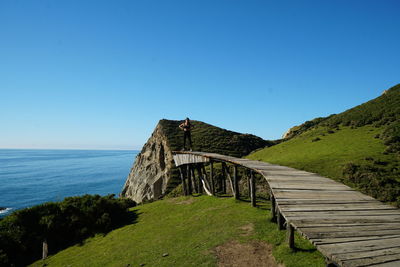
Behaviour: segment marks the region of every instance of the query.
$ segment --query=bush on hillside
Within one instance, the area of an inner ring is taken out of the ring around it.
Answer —
[[[49,247],[49,253],[54,253],[71,245],[81,242],[85,239],[98,233],[106,233],[133,220],[133,212],[128,212],[128,208],[135,205],[134,201],[127,199],[118,199],[111,195],[103,197],[96,195],[85,195],[78,197],[70,197],[66,198],[61,202],[50,202],[17,211],[6,217],[0,221],[0,266],[24,266],[29,263],[41,258],[42,252],[42,242],[46,240]]]
[[[390,170],[378,166],[382,164],[374,163],[376,164],[368,164],[360,165],[352,163],[346,164],[343,168],[343,177],[348,179],[343,182],[350,182],[362,191],[362,192],[367,194],[382,201],[389,202],[395,202],[400,207],[399,197],[400,193],[400,182],[396,178],[400,173],[396,170]]]
[[[400,122],[395,122],[386,128],[380,137],[388,147],[385,152],[390,153],[400,153]]]

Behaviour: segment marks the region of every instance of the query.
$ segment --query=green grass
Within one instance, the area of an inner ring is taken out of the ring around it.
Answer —
[[[231,198],[219,198],[203,196],[197,197],[183,197],[158,201],[133,208],[138,214],[137,222],[113,231],[104,236],[96,236],[87,240],[81,245],[77,245],[64,250],[50,257],[44,261],[38,261],[31,266],[41,266],[45,263],[49,266],[127,266],[138,266],[143,263],[147,266],[216,266],[217,262],[212,248],[234,239],[244,242],[254,239],[266,241],[273,245],[273,254],[278,262],[283,262],[287,267],[294,266],[324,266],[324,261],[322,255],[307,241],[296,235],[296,246],[298,250],[294,252],[290,250],[285,242],[285,231],[278,231],[276,224],[270,222],[269,203],[261,203],[260,208],[252,208],[248,202],[235,201]],[[254,232],[248,236],[241,235],[242,231],[240,227],[249,224],[254,224]],[[165,253],[169,253],[166,257],[161,256]]]
[[[382,130],[371,126],[365,126],[353,129],[349,127],[342,127],[342,129],[333,133],[328,133],[325,127],[320,127],[316,129],[310,130],[303,134],[287,141],[272,147],[261,150],[251,154],[246,158],[257,160],[288,166],[321,174],[333,178],[341,178],[343,166],[349,162],[359,163],[364,162],[366,157],[370,157],[384,159],[389,158],[381,153],[385,147],[380,139],[373,137]],[[312,142],[317,138],[321,140]]]
[[[383,128],[369,125],[355,128],[340,126],[340,129],[331,130],[331,128],[320,126],[309,130],[289,140],[274,146],[260,150],[246,157],[250,159],[258,160],[291,167],[317,173],[327,177],[333,178],[380,200],[400,205],[400,180],[399,176],[400,164],[399,155],[388,153],[384,153],[385,146],[382,139],[376,137],[384,130]]]

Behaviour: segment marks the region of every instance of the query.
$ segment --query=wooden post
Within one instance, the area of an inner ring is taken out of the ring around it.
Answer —
[[[204,180],[206,184],[208,190],[212,195],[212,191],[211,180],[209,178],[208,174],[205,168],[204,164],[203,163],[201,170],[202,168],[202,172],[204,179]]]
[[[229,169],[227,165],[223,161],[222,166],[222,171],[224,172],[225,176],[226,177],[228,178],[231,188],[232,193],[235,198],[236,198],[236,192],[234,186],[234,181],[233,183],[232,178],[229,172]],[[226,182],[226,179],[225,180]]]
[[[272,191],[270,192],[271,204],[271,211],[272,217],[271,221],[274,222],[278,221],[277,220],[276,211],[276,202],[275,198],[272,193]]]
[[[253,207],[256,207],[256,194],[255,190],[256,192],[255,183],[255,178],[253,172],[254,171],[250,171],[250,183],[251,199],[251,203]]]
[[[326,257],[325,259],[326,263],[326,267],[338,267],[338,265],[333,262],[333,261]]]
[[[192,166],[191,169],[191,175],[193,183],[193,190],[195,193],[199,193],[198,188],[198,182],[196,178],[194,168],[196,167]]]
[[[207,185],[208,190],[211,192],[212,192],[211,187],[211,182],[209,176],[209,175],[206,170],[205,167],[204,163],[201,167],[202,175],[202,176],[204,179]]]
[[[211,190],[213,195],[215,195],[215,184],[213,172],[213,161],[210,161],[210,174]]]
[[[287,224],[287,240],[289,247],[289,248],[294,249],[295,245],[294,247],[294,228],[288,221]]]
[[[239,200],[240,198],[239,186],[237,172],[237,165],[234,165],[233,173],[234,187],[234,191],[235,199]]]
[[[188,191],[185,179],[184,174],[182,170],[182,167],[179,167],[179,170],[182,183],[183,192],[186,197],[188,195]]]
[[[283,230],[284,228],[284,219],[278,207],[277,210],[277,220],[278,228],[279,230]]]
[[[48,256],[48,244],[46,239],[45,239],[42,244],[42,258],[43,260],[47,258]]]
[[[205,193],[210,196],[212,195],[210,183],[207,177],[207,173],[205,169],[204,165],[202,165],[198,167],[198,171],[201,179],[202,191],[203,193],[203,189]],[[204,180],[204,185],[203,183]]]
[[[188,184],[188,195],[191,195],[192,193],[192,184],[191,173],[191,169],[190,164],[187,164],[187,176],[188,182],[187,180]]]
[[[201,169],[199,165],[197,165],[196,168],[198,175],[198,193],[200,193],[201,195],[202,191],[202,179],[204,179]]]
[[[222,163],[222,172],[221,183],[222,193],[225,194],[226,194],[226,173],[224,171],[224,167],[223,169],[224,163]]]
[[[247,182],[248,194],[248,198],[251,198],[251,190],[250,179],[250,175],[249,172],[246,176]]]

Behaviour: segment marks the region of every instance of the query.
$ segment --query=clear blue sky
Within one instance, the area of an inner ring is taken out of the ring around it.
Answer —
[[[160,118],[182,119],[187,116],[235,131],[255,134],[266,139],[278,139],[288,128],[313,118],[341,112],[378,96],[386,89],[400,82],[400,0],[325,1],[262,1],[240,0],[123,1],[0,0],[0,148],[56,148],[141,149]]]

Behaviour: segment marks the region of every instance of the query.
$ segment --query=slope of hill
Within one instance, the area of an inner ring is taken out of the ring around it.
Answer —
[[[180,182],[178,169],[174,165],[173,160],[172,151],[177,150],[181,150],[183,145],[183,132],[178,128],[181,121],[167,120],[164,119],[159,122],[151,136],[136,159],[122,191],[121,195],[130,198],[139,203],[148,200],[159,199],[177,186]],[[264,140],[256,136],[248,134],[243,134],[227,130],[199,121],[191,121],[195,128],[192,130],[193,148],[194,150],[219,153],[239,157],[246,155],[256,149],[272,145],[273,142]]]
[[[286,267],[294,267],[325,266],[323,257],[309,242],[296,235],[296,252],[291,251],[288,247],[285,240],[286,231],[279,231],[276,224],[270,222],[269,203],[260,203],[260,208],[253,208],[246,202],[235,201],[231,198],[219,198],[203,196],[196,197],[183,197],[162,200],[135,207],[138,218],[136,222],[111,232],[104,236],[98,236],[86,240],[83,244],[74,246],[64,250],[43,261],[38,261],[31,266],[198,266],[217,266],[222,252],[227,248],[234,254],[234,258],[251,262],[268,253],[268,249],[272,244],[272,254],[278,262],[283,262]],[[262,261],[255,264],[245,266],[271,266]]]
[[[379,97],[342,113],[337,115],[332,115],[326,118],[318,118],[291,129],[285,141],[275,146],[258,151],[248,156],[250,158],[293,167],[317,173],[338,180],[380,200],[390,202],[396,202],[400,207],[400,84],[386,91]]]

